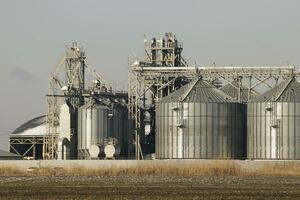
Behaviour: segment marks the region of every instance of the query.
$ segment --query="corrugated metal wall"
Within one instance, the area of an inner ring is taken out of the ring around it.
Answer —
[[[78,115],[78,150],[85,150],[89,149],[90,145],[95,144],[102,146],[104,145],[104,140],[110,137],[117,139],[119,148],[121,149],[121,156],[123,157],[127,156],[128,142],[128,113],[126,108],[121,106],[116,106],[111,109],[105,106],[99,105],[93,105],[92,107],[86,106],[79,108]]]
[[[103,144],[104,140],[104,138],[107,138],[109,134],[110,127],[108,115],[109,109],[106,107],[96,105],[98,106],[88,107],[81,107],[78,112],[78,149],[89,149],[90,145],[93,144]]]
[[[300,103],[292,102],[250,102],[248,105],[248,157],[250,159],[300,159]]]
[[[161,159],[168,158],[224,158],[246,158],[246,105],[237,103],[171,103],[160,102],[156,104],[156,157]]]

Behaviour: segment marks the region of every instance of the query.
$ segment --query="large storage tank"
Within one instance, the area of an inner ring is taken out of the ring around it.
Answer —
[[[284,81],[265,93],[259,96],[252,101],[248,103],[248,159],[300,159],[300,85],[295,78],[291,78],[291,79]]]
[[[119,151],[117,156],[123,157],[127,155],[128,137],[128,116],[126,107],[117,105],[109,107],[103,105],[95,104],[88,104],[79,108],[78,115],[78,159],[89,159],[89,150],[92,145],[96,145],[100,147],[100,151],[103,155],[105,145],[109,142],[113,141],[116,147]]]
[[[210,84],[200,79],[198,79],[188,84],[166,97],[162,98],[160,102],[156,103],[156,157],[161,159],[196,158],[246,158],[246,105],[235,102],[222,92]]]

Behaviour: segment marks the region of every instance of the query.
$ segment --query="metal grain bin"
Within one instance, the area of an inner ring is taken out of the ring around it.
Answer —
[[[78,159],[87,159],[89,156],[88,150],[91,145],[95,144],[99,145],[103,145],[104,139],[108,137],[110,128],[109,115],[109,108],[105,106],[96,104],[90,105],[87,104],[79,108],[78,113]]]
[[[248,141],[248,159],[300,159],[300,85],[294,77],[279,84],[272,89],[254,99],[254,100],[248,103],[248,129],[247,133]]]
[[[126,106],[119,105],[115,104],[113,107],[110,117],[110,126],[111,128],[109,132],[109,137],[117,139],[117,146],[120,150],[120,152],[119,156],[122,157],[127,157],[128,155],[128,142],[129,144],[128,126],[129,122],[128,121],[128,111]]]
[[[78,115],[78,159],[89,159],[89,148],[93,145],[98,145],[103,153],[104,148],[107,142],[113,139],[116,144],[120,149],[120,153],[119,156],[123,157],[127,156],[128,142],[128,117],[127,108],[123,106],[117,105],[113,105],[109,107],[103,105],[95,104],[88,104],[79,108]]]
[[[161,159],[196,158],[246,158],[246,105],[235,102],[222,92],[203,80],[198,79],[188,84],[166,97],[162,98],[160,102],[156,103],[156,157]]]

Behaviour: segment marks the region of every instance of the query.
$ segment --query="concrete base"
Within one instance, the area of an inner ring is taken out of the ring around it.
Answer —
[[[100,168],[104,169],[111,168],[133,167],[152,166],[186,166],[212,164],[218,164],[222,165],[227,164],[233,164],[247,170],[258,169],[262,167],[278,165],[282,166],[292,164],[300,164],[300,160],[198,160],[187,160],[183,159],[177,160],[172,159],[172,160],[117,160],[27,160],[6,160],[0,162],[0,167],[11,167],[18,168],[22,170],[25,170],[32,167],[48,167],[55,168],[53,167],[74,168],[82,168],[93,169]]]

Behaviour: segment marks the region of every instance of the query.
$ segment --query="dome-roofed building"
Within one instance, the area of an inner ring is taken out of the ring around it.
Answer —
[[[193,81],[167,96],[162,98],[156,105],[156,157],[161,159],[196,158],[246,158],[246,106],[232,99],[221,91],[217,89],[212,85],[200,78]]]
[[[43,138],[47,133],[46,129],[47,127],[46,117],[47,116],[43,115],[30,120],[23,124],[14,131],[9,135],[10,147],[10,152],[15,153],[29,159],[42,159],[43,142]]]
[[[273,88],[254,99],[248,103],[248,115],[247,119],[248,123],[248,137],[248,158],[253,159],[300,159],[300,83],[293,77],[282,82]]]

